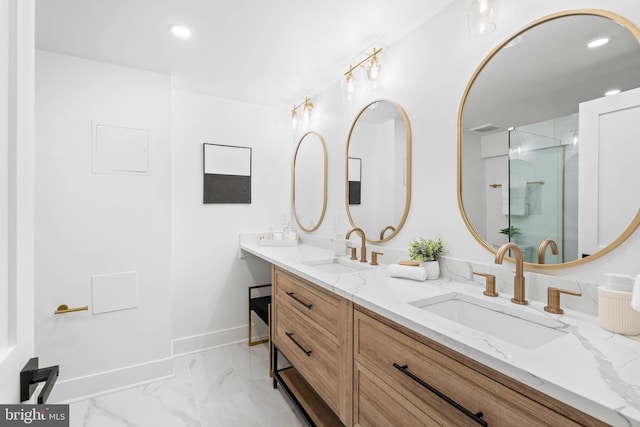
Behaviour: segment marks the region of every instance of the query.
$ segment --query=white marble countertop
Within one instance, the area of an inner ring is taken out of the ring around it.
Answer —
[[[370,266],[365,270],[337,275],[327,274],[305,263],[334,257],[332,251],[302,244],[294,247],[261,247],[257,241],[245,241],[241,242],[241,249],[291,272],[417,332],[582,411],[615,426],[640,426],[640,342],[621,335],[611,333],[599,327],[597,317],[565,308],[564,315],[554,315],[543,311],[544,304],[534,301],[524,307],[510,303],[511,295],[501,294],[496,299],[482,296],[483,287],[446,279],[421,282],[390,277],[387,265]],[[566,333],[561,337],[534,349],[525,349],[489,335],[481,333],[409,304],[408,302],[452,292],[488,299],[497,304],[556,320],[562,325],[559,329]]]

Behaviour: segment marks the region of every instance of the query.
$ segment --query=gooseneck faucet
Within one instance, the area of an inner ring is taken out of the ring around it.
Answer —
[[[515,262],[516,268],[514,279],[514,296],[510,301],[514,303],[524,305],[528,304],[528,302],[525,298],[525,278],[523,272],[523,256],[519,247],[514,242],[508,242],[500,247],[496,253],[495,260],[495,264],[501,264],[506,253],[509,249],[513,250],[516,260]]]
[[[347,240],[349,239],[350,235],[354,232],[356,232],[361,238],[361,255],[360,262],[367,262],[366,253],[366,239],[364,231],[360,228],[356,227],[354,227],[346,233],[345,238]]]
[[[545,238],[547,239],[543,240],[539,246],[538,253],[538,264],[545,264],[545,254],[547,246],[551,246],[551,251],[553,255],[558,255],[558,248],[556,242],[550,238]]]
[[[396,231],[396,228],[390,225],[388,225],[381,230],[380,235],[380,240],[383,240],[385,235],[386,231],[391,230],[392,232],[392,233]]]

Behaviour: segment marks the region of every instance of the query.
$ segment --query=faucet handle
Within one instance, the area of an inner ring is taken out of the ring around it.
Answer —
[[[370,263],[370,265],[374,266],[379,265],[378,262],[378,256],[384,255],[382,252],[372,251],[371,254],[372,259]]]
[[[495,279],[496,279],[495,275],[483,273],[475,272],[472,273],[475,275],[481,276],[485,277],[485,290],[482,295],[493,297],[497,297],[499,295],[496,291],[495,284]]]
[[[548,299],[547,306],[543,307],[545,311],[555,314],[563,314],[564,310],[560,306],[560,293],[576,296],[582,296],[582,293],[553,287],[548,287]]]
[[[355,247],[350,247],[351,254],[350,259],[353,260],[357,260],[357,248]]]

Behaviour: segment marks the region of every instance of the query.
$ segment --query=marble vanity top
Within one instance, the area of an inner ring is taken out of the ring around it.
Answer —
[[[621,335],[613,334],[599,327],[597,316],[566,309],[564,315],[553,315],[542,310],[545,304],[535,301],[526,306],[517,306],[509,302],[511,295],[501,293],[496,299],[482,296],[482,286],[445,279],[433,280],[422,282],[390,277],[387,265],[371,266],[367,269],[339,274],[330,274],[313,267],[313,261],[333,258],[333,251],[303,244],[293,247],[261,247],[258,242],[243,241],[241,249],[295,274],[394,321],[538,390],[612,425],[619,426],[640,426],[640,342]],[[563,336],[533,349],[527,349],[476,331],[419,308],[409,302],[453,292],[486,299],[494,303],[551,319],[560,323]]]

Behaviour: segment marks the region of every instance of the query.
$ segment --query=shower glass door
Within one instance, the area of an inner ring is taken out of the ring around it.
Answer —
[[[520,247],[526,262],[538,263],[538,246],[546,238],[552,238],[559,248],[558,255],[551,254],[551,249],[546,250],[545,263],[560,263],[568,260],[565,252],[577,244],[577,233],[568,233],[569,228],[565,228],[565,196],[568,191],[576,199],[574,205],[577,210],[577,189],[567,188],[574,181],[577,187],[577,166],[575,170],[575,179],[567,178],[565,174],[565,148],[558,139],[512,129],[509,133],[509,226],[513,227],[510,239]]]

